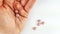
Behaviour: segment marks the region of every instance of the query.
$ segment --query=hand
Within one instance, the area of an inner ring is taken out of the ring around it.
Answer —
[[[34,0],[0,0],[0,33],[3,34],[19,34],[22,30],[25,24],[25,22],[28,17],[29,11],[34,3],[36,1]],[[3,1],[4,1],[4,2],[3,3]],[[16,11],[17,11],[17,12],[16,13]]]

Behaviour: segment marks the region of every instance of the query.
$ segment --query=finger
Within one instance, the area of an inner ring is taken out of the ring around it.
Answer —
[[[21,0],[21,5],[24,6],[26,5],[24,4],[26,4],[28,0]]]
[[[29,11],[32,7],[35,1],[36,0],[29,0],[25,7],[24,7],[27,12],[29,12]]]
[[[16,0],[20,2],[22,0]]]
[[[16,3],[15,7],[19,12],[20,15],[24,17],[27,17],[29,15],[27,13],[20,4],[21,3],[16,2],[15,5]]]
[[[4,0],[5,4],[6,4],[12,9],[13,9],[13,5],[15,0]]]
[[[0,6],[2,6],[3,2],[3,0],[0,0]]]

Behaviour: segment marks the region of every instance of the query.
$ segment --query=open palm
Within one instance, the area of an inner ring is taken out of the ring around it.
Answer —
[[[0,33],[3,34],[19,34],[23,28],[26,20],[28,16],[29,10],[30,10],[32,6],[35,1],[36,0],[28,0],[30,1],[26,0],[4,0],[4,5],[2,0],[1,0],[0,9]],[[15,12],[18,11],[18,13]]]

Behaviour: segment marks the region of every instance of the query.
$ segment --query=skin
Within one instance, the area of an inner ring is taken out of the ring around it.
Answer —
[[[27,1],[23,0],[0,0],[0,34],[20,34],[20,33],[24,27],[25,25],[25,23],[28,17],[29,11],[32,7],[35,1],[36,0],[25,0]],[[17,14],[15,14],[16,9],[18,11],[18,16],[16,16]],[[32,3],[31,4],[31,2],[32,2]]]

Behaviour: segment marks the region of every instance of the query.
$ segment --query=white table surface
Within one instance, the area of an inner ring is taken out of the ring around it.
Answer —
[[[36,1],[31,11],[30,10],[29,18],[28,19],[25,27],[21,33],[22,34],[60,34],[60,0],[36,0]],[[33,31],[32,28],[34,26],[36,26],[36,20],[38,19],[42,19],[40,20],[45,21],[45,24],[38,27],[37,27],[36,31]]]

